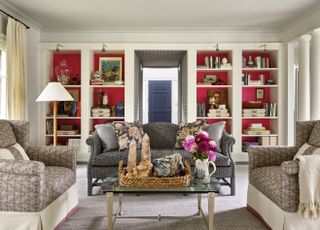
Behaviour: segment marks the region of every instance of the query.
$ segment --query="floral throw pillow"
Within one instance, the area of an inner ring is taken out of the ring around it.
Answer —
[[[179,124],[179,129],[177,133],[175,148],[179,149],[183,148],[183,143],[187,135],[194,135],[203,130],[206,123],[206,121],[204,120],[199,120],[191,123],[181,122]]]
[[[137,149],[141,148],[142,142],[142,138],[144,134],[144,132],[140,123],[138,122],[129,123],[129,122],[118,121],[114,121],[113,123],[112,121],[112,126],[117,136],[119,145],[119,151],[124,150],[129,148],[129,143],[130,145],[131,140],[135,140],[137,144]]]

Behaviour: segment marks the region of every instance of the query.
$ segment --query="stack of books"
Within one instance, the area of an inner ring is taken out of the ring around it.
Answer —
[[[251,124],[251,126],[244,130],[244,134],[249,135],[269,135],[271,133],[270,130],[268,130],[264,127],[263,126],[261,123],[256,123],[254,124],[255,123]]]
[[[276,146],[278,142],[277,139],[277,137],[276,136],[272,136],[270,137],[259,137],[258,141],[261,146]]]
[[[266,116],[270,117],[274,117],[277,116],[277,103],[264,103],[264,105]]]
[[[266,109],[262,108],[264,109],[260,108],[262,109],[243,109],[243,117],[266,117]]]
[[[100,79],[91,79],[90,82],[91,85],[103,85],[104,84],[104,80]]]
[[[197,117],[205,117],[206,112],[206,108],[205,103],[197,103]]]
[[[228,109],[209,109],[207,115],[207,117],[230,117],[230,112],[229,114]]]
[[[110,109],[108,108],[99,108],[101,107],[94,108],[94,107],[91,109],[92,117],[109,117],[111,116]]]

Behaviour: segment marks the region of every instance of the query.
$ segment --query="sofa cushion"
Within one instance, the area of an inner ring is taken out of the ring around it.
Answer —
[[[281,166],[270,166],[266,167],[262,167],[254,169],[250,174],[250,183],[277,205],[281,208],[286,211],[293,212],[297,211],[298,207],[299,199],[299,191],[298,187],[292,186],[291,182],[287,180],[282,180],[281,170]],[[297,180],[296,182],[297,186],[298,184]]]
[[[92,165],[100,167],[99,166],[103,167],[104,166],[117,167],[118,165],[119,160],[123,160],[125,165],[127,164],[128,153],[127,149],[126,151],[110,151],[106,152],[106,151],[99,155],[94,156],[92,160]],[[177,153],[181,154],[184,160],[186,159],[190,161],[191,166],[194,166],[194,160],[192,159],[192,155],[184,150],[180,149],[179,150],[167,149],[161,149],[157,150],[151,150],[151,158],[154,159],[158,158],[175,153]],[[216,166],[230,166],[230,159],[226,156],[220,153],[217,153],[217,157],[215,162]],[[140,157],[141,153],[138,149],[137,154],[137,163],[141,162],[140,161]]]
[[[0,159],[4,159],[13,160],[13,159],[18,160],[30,160],[24,149],[23,149],[19,143],[17,143],[10,146],[5,147],[7,148],[0,148]]]
[[[142,140],[142,138],[144,134],[144,132],[140,123],[139,122],[135,122],[131,123],[122,121],[116,121],[112,122],[113,129],[115,130],[118,140],[119,146],[119,150],[123,150],[128,149],[130,141],[135,138],[137,144],[137,148],[141,148]]]
[[[190,135],[194,135],[203,130],[206,123],[206,121],[204,120],[199,120],[191,123],[181,122],[179,124],[179,129],[177,133],[175,148],[177,149],[181,149],[184,141],[187,136]]]
[[[314,126],[311,132],[308,142],[309,144],[317,147],[320,147],[320,122],[317,122]]]
[[[178,125],[166,122],[153,122],[155,123],[151,123],[143,124],[142,127],[144,132],[147,133],[150,138],[150,143],[151,149],[174,149],[176,141],[176,137],[179,127]]]
[[[96,127],[95,128],[99,137],[101,140],[103,148],[107,151],[113,150],[117,150],[119,149],[119,145],[118,140],[116,133],[113,128],[111,124],[98,124],[94,126]]]
[[[10,124],[7,120],[0,120],[0,148],[5,148],[14,144],[17,142],[16,139],[15,135],[12,128]]]
[[[217,146],[217,150],[215,151],[221,152],[221,143],[223,135],[223,132],[225,128],[225,121],[219,121],[221,122],[216,122],[206,126],[204,128],[205,131],[208,132],[209,135],[212,140],[216,142]]]
[[[48,205],[66,191],[74,184],[76,180],[74,172],[71,169],[63,167],[51,166],[46,166],[45,168],[45,172],[46,192],[45,201],[46,205]]]

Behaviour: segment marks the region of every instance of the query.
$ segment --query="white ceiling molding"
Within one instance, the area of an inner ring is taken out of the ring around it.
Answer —
[[[2,10],[15,17],[29,26],[38,31],[41,31],[42,26],[41,25],[41,24],[35,21],[28,16],[24,13],[5,0],[0,0],[0,7]]]

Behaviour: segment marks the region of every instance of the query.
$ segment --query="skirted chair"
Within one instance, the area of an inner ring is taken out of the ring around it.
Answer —
[[[296,229],[294,230],[303,229],[320,229],[320,220],[310,220],[304,219],[298,211],[299,203],[299,180],[298,176],[299,170],[299,162],[293,159],[295,155],[303,144],[308,143],[312,135],[318,132],[311,132],[318,121],[301,121],[296,123],[296,145],[292,147],[250,147],[248,151],[249,157],[249,182],[247,202],[248,210],[252,212],[256,215],[269,227],[275,230]],[[311,138],[320,138],[320,129],[317,136]]]
[[[0,230],[15,229],[23,230],[26,229],[53,229],[70,215],[78,207],[78,195],[76,185],[76,153],[75,149],[65,146],[60,146],[56,147],[50,146],[32,146],[29,142],[29,127],[28,122],[20,121],[12,121],[0,120],[0,142],[2,150],[0,154],[5,155],[5,149],[12,149],[12,144],[16,142],[22,146],[30,160],[14,159],[5,160],[0,158]],[[7,142],[11,146],[5,146]]]

